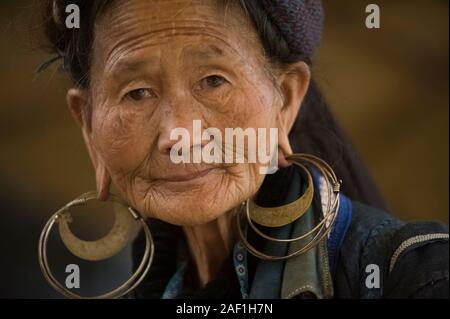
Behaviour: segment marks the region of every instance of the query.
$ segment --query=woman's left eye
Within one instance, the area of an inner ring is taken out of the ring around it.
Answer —
[[[224,77],[216,75],[212,75],[205,78],[204,80],[209,88],[217,88],[221,86],[227,82],[227,81]]]

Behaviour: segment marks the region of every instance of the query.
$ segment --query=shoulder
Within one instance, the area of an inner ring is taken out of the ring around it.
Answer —
[[[337,271],[335,277],[336,295],[349,298],[430,298],[443,297],[448,298],[449,265],[448,227],[438,222],[414,222],[406,223],[381,210],[353,201],[351,222],[341,247]],[[379,280],[379,285],[371,284],[368,280]]]

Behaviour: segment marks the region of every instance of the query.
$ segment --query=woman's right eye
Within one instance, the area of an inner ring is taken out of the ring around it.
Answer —
[[[141,101],[147,98],[150,98],[155,96],[154,92],[150,89],[146,88],[140,88],[131,91],[126,94],[126,97],[129,98],[134,101],[137,102]]]

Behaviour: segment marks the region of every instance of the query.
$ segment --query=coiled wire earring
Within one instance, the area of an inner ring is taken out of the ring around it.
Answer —
[[[113,226],[107,235],[100,239],[95,241],[85,241],[78,238],[71,232],[68,224],[71,220],[70,209],[77,206],[87,205],[87,201],[96,200],[98,192],[92,191],[81,195],[67,204],[52,215],[42,230],[39,241],[38,254],[40,266],[44,276],[51,286],[67,298],[84,299],[95,299],[118,298],[128,293],[137,287],[144,278],[151,266],[154,253],[154,243],[148,226],[139,213],[129,206],[117,196],[110,194],[108,200],[126,209],[127,210],[115,210],[115,218]],[[47,244],[49,235],[55,223],[58,223],[58,227],[60,236],[67,249],[73,254],[82,259],[92,261],[104,260],[113,256],[120,252],[126,245],[130,238],[133,223],[137,223],[141,225],[145,235],[146,244],[144,254],[140,263],[137,269],[127,281],[120,286],[111,291],[101,295],[89,297],[85,297],[77,294],[69,290],[65,287],[55,278],[50,269],[47,256]]]
[[[253,255],[258,258],[265,260],[285,260],[306,252],[313,248],[323,240],[330,232],[338,214],[340,202],[340,189],[342,181],[337,178],[333,170],[328,164],[318,157],[308,154],[294,154],[285,158],[291,163],[301,168],[307,176],[308,184],[306,191],[300,198],[289,204],[280,207],[270,208],[264,208],[257,205],[251,199],[247,199],[240,212],[237,216],[237,227],[239,239],[245,248]],[[278,227],[286,225],[297,219],[302,217],[312,203],[313,195],[313,179],[306,165],[311,165],[315,167],[325,179],[327,191],[327,204],[323,214],[324,217],[310,230],[304,234],[298,237],[289,239],[280,239],[269,236],[264,233],[256,227],[255,223],[268,227]],[[243,223],[250,226],[253,231],[258,235],[270,241],[281,243],[287,243],[305,240],[312,236],[304,245],[296,251],[286,256],[274,256],[268,255],[258,250],[250,244],[245,235],[243,228]]]

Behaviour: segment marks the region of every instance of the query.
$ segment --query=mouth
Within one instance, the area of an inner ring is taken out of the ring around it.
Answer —
[[[175,183],[190,182],[195,181],[204,177],[213,172],[220,172],[221,170],[217,168],[211,168],[203,170],[197,172],[186,174],[170,175],[159,178],[157,178],[153,181],[158,182],[170,182]]]

